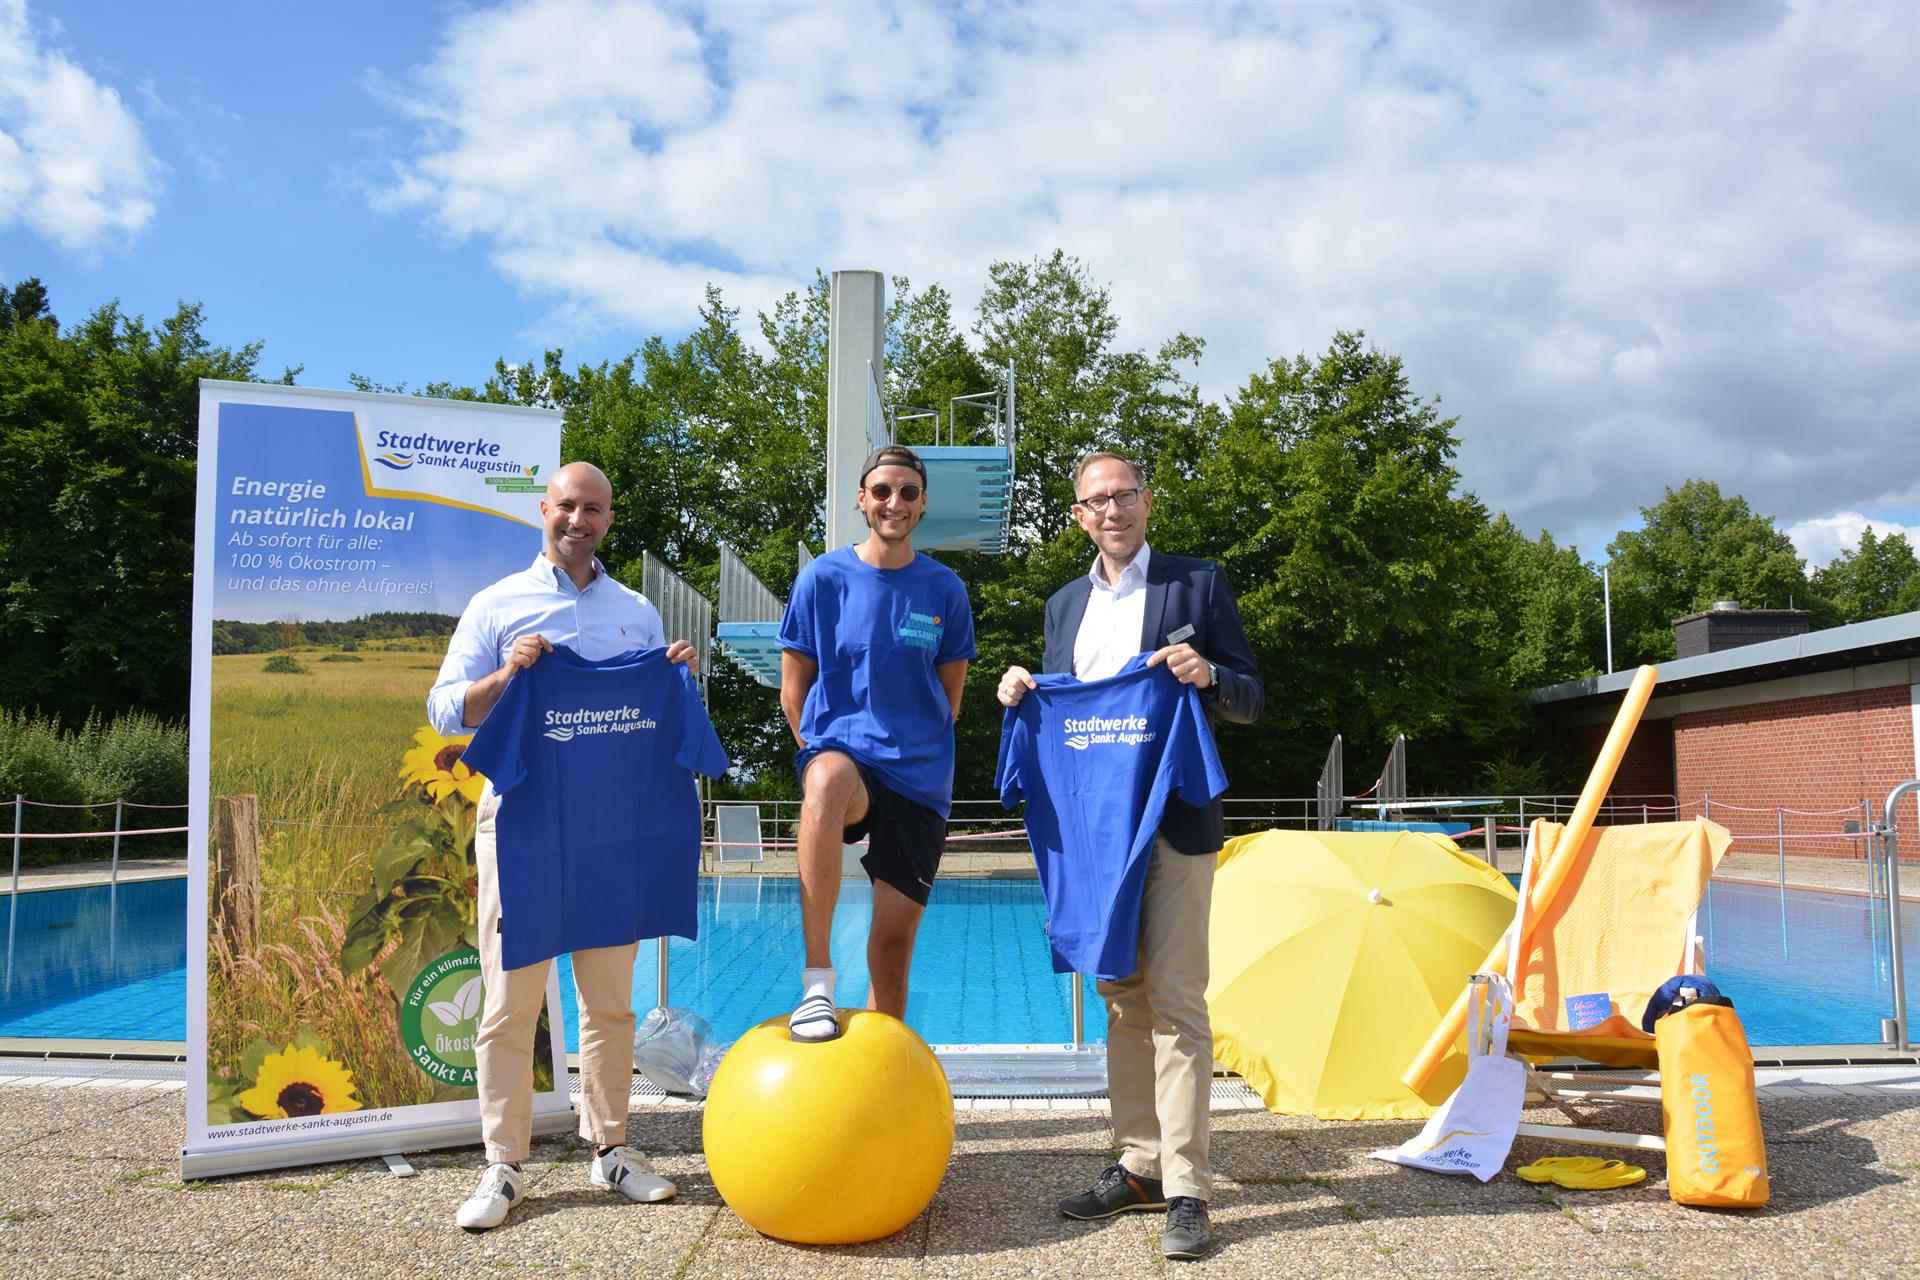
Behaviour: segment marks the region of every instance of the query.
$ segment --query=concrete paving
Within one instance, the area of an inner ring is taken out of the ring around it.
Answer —
[[[22,893],[108,884],[117,877],[114,865],[109,858],[20,868],[19,887]],[[186,858],[139,858],[123,857],[118,863],[117,878],[120,883],[159,879],[184,878],[189,873]],[[10,873],[0,878],[0,899],[11,893],[13,881]]]
[[[30,1276],[372,1276],[499,1273],[669,1277],[899,1277],[1362,1276],[1912,1276],[1920,1273],[1920,1068],[1767,1071],[1762,1106],[1775,1192],[1762,1211],[1701,1211],[1670,1203],[1658,1153],[1638,1154],[1648,1181],[1619,1191],[1581,1192],[1534,1186],[1506,1174],[1483,1186],[1367,1160],[1364,1153],[1411,1137],[1414,1122],[1323,1122],[1240,1106],[1238,1082],[1219,1082],[1214,1123],[1216,1255],[1197,1264],[1168,1263],[1158,1255],[1158,1213],[1084,1224],[1059,1217],[1053,1202],[1088,1182],[1112,1157],[1109,1121],[1101,1100],[973,1100],[957,1113],[957,1145],[944,1183],[929,1208],[895,1237],[851,1247],[798,1247],[760,1237],[721,1202],[700,1158],[699,1105],[641,1094],[628,1133],[681,1188],[672,1204],[634,1206],[588,1188],[585,1147],[574,1137],[539,1139],[528,1162],[529,1197],[502,1228],[475,1236],[457,1230],[451,1217],[478,1174],[474,1149],[414,1154],[415,1177],[396,1178],[379,1159],[182,1183],[176,1174],[185,1084],[178,1078],[115,1078],[111,1066],[0,1074],[0,1274]],[[1598,1117],[1612,1127],[1658,1131],[1658,1106],[1644,1102],[1600,1107]],[[1509,1167],[1572,1148],[1522,1138]]]

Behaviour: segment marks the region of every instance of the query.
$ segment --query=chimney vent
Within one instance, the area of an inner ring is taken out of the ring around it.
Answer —
[[[1806,610],[1741,609],[1735,601],[1715,601],[1711,609],[1674,620],[1676,657],[1683,659],[1807,633],[1810,627],[1810,615]]]

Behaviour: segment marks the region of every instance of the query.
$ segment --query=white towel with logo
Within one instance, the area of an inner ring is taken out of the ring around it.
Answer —
[[[1459,1088],[1431,1117],[1419,1135],[1399,1147],[1371,1152],[1370,1157],[1450,1175],[1470,1175],[1485,1183],[1501,1172],[1516,1135],[1524,1099],[1526,1072],[1522,1063],[1505,1055],[1512,1007],[1511,986],[1505,978],[1494,974],[1488,985],[1486,1001],[1490,1046],[1486,1054],[1470,1054],[1468,1073]],[[1480,1044],[1481,1000],[1469,1000],[1468,1046]]]

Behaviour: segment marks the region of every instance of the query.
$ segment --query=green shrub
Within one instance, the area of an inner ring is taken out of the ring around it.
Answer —
[[[364,661],[358,655],[347,653],[328,654],[318,660],[324,663],[335,663],[339,662],[354,663]]]
[[[112,829],[113,800],[154,805],[177,805],[185,802],[188,783],[186,726],[136,712],[107,723],[91,717],[77,730],[63,730],[56,719],[0,711],[0,816],[8,829],[12,826],[11,802],[16,794],[26,797],[22,828],[25,833],[44,834]],[[105,839],[23,841],[22,865],[40,865],[108,856],[112,841]],[[182,853],[186,842],[180,836],[140,837],[122,846],[125,856],[152,856]],[[124,816],[126,828],[184,826],[185,808],[155,810],[129,810]],[[59,808],[85,804],[102,805],[98,808]]]
[[[297,674],[306,673],[309,669],[299,663],[291,656],[287,654],[277,654],[268,658],[263,670],[268,673],[285,674]]]
[[[143,713],[134,713],[117,718],[103,727],[91,719],[74,738],[72,748],[82,787],[90,801],[126,800],[146,804],[169,804],[184,801],[188,787],[186,728]]]
[[[44,803],[78,804],[86,799],[75,775],[69,743],[55,719],[0,711],[0,802],[11,802],[16,793]],[[184,786],[179,794],[184,799]]]

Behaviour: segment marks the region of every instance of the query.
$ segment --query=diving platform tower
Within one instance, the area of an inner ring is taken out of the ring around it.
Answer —
[[[885,276],[874,270],[835,271],[831,276],[824,520],[826,550],[856,544],[868,533],[855,501],[862,463],[873,450],[887,443],[908,443],[926,464],[928,508],[912,539],[917,550],[1004,553],[1008,547],[1017,421],[1013,370],[1010,365],[992,390],[952,398],[948,406],[946,440],[942,444],[938,412],[889,408],[885,401]],[[784,602],[762,584],[731,551],[722,553],[718,638],[725,654],[765,685],[778,688],[780,661],[777,633]],[[932,444],[898,438],[899,423],[932,420]]]

